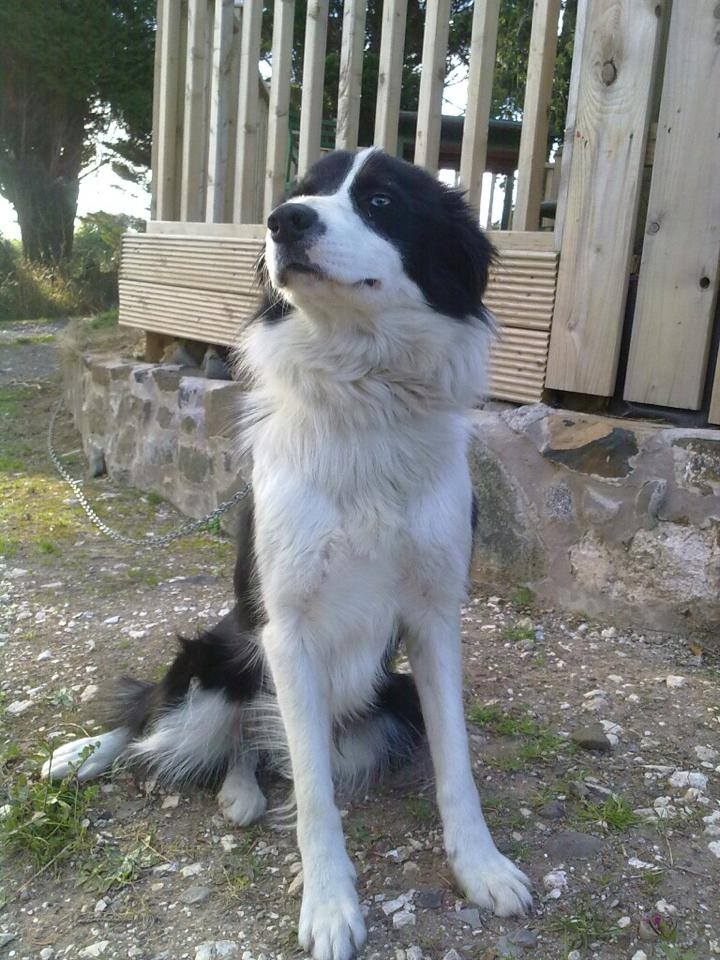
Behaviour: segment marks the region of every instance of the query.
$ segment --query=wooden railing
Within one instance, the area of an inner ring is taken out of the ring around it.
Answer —
[[[153,167],[153,219],[201,222],[259,223],[280,199],[286,186],[290,140],[289,117],[295,0],[274,0],[270,82],[265,86],[258,73],[263,15],[263,0],[158,0]],[[365,38],[366,4],[361,0],[345,0],[336,117],[323,119],[323,93],[328,25],[328,0],[309,0],[304,33],[304,53],[296,173],[301,175],[320,157],[322,120],[335,119],[336,147],[355,150],[358,144]],[[518,194],[514,225],[521,230],[538,230],[548,150],[548,111],[554,67],[560,0],[535,0],[518,168]],[[469,71],[469,99],[463,134],[459,179],[473,203],[479,207],[482,175],[485,169],[489,116],[500,0],[477,0],[474,6]],[[415,162],[435,172],[438,167],[451,0],[427,0],[415,144]],[[373,143],[392,153],[397,151],[401,85],[408,0],[384,0]]]
[[[490,289],[505,340],[494,352],[496,395],[521,400],[541,398],[545,387],[566,394],[587,394],[666,408],[705,411],[711,422],[720,423],[720,362],[717,357],[720,258],[720,58],[717,54],[718,12],[715,0],[578,0],[565,133],[556,168],[548,175],[548,114],[555,64],[561,0],[534,0],[519,150],[508,176],[502,223],[517,232],[523,249],[507,233],[500,244],[515,272],[503,286],[498,272]],[[365,38],[365,3],[345,0],[336,117],[322,116],[329,0],[307,0],[299,130],[290,121],[295,0],[274,0],[270,83],[258,74],[264,9],[258,0],[158,0],[153,156],[153,233],[168,231],[167,221],[194,222],[194,236],[218,236],[199,225],[241,224],[259,226],[285,190],[289,172],[302,175],[327,146],[327,131],[334,128],[336,146],[353,150],[358,144]],[[489,117],[501,0],[474,0],[466,109],[457,178],[478,208],[488,156]],[[437,171],[443,142],[442,96],[445,79],[451,0],[426,0],[418,110],[413,119],[415,162]],[[383,0],[373,143],[392,153],[407,152],[407,115],[399,138],[401,89],[408,0]],[[557,201],[554,220],[544,220],[537,245],[528,240],[541,227],[541,205],[549,186]],[[151,290],[134,288],[132,323],[141,323],[143,297],[152,304]],[[123,274],[126,292],[138,263],[131,259]],[[638,287],[636,305],[627,297],[631,276]],[[484,182],[497,198],[495,176]],[[166,331],[173,313],[162,307]],[[233,318],[235,306],[218,306]]]

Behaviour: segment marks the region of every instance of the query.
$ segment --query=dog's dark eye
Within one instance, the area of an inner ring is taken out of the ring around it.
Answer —
[[[385,194],[376,194],[371,197],[369,202],[372,206],[379,207],[385,207],[391,203],[390,197]]]

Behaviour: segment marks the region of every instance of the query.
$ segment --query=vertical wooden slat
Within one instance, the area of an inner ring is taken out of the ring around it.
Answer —
[[[486,219],[486,230],[490,230],[492,227],[492,217],[494,197],[496,185],[496,173],[491,175],[488,211]]]
[[[460,169],[460,181],[467,191],[470,202],[479,208],[483,174],[486,161],[489,118],[495,60],[500,0],[476,0],[473,13],[468,90],[468,103],[464,122]]]
[[[442,111],[442,103],[449,29],[450,7],[450,0],[427,0],[423,42],[422,69],[420,85],[414,162],[433,172],[438,169]]]
[[[211,10],[208,0],[189,0],[184,94],[184,111],[180,190],[180,219],[187,221],[203,221],[205,212],[209,92],[208,88],[211,59]]]
[[[384,0],[375,121],[374,144],[392,155],[397,154],[398,127],[401,96],[402,75],[407,12],[407,0]]]
[[[210,94],[206,212],[206,222],[224,222],[231,213],[231,192],[228,173],[231,145],[235,130],[237,110],[237,94],[240,53],[240,13],[235,9],[234,0],[215,0]]]
[[[270,90],[266,168],[264,194],[264,213],[265,219],[281,199],[284,194],[289,142],[289,109],[295,0],[275,0],[272,45],[272,72]]]
[[[323,104],[323,95],[329,0],[309,0],[307,7],[302,85],[301,110],[298,155],[298,174],[301,178],[311,165],[319,158],[321,150],[321,135]]]
[[[661,5],[647,0],[596,0],[589,6],[583,48],[574,145],[571,165],[546,385],[552,388],[608,396],[614,391],[641,177],[650,112],[660,20],[655,8]]]
[[[720,354],[715,368],[709,415],[709,422],[713,424],[720,424]]]
[[[183,32],[183,18],[177,4],[167,0],[162,0],[158,7],[159,79],[157,90],[157,105],[154,132],[156,144],[153,184],[155,215],[157,219],[174,220],[179,212],[177,184],[179,171],[179,123],[181,115],[180,100],[181,78],[184,72],[181,65]]]
[[[518,163],[518,183],[513,221],[514,229],[523,230],[536,230],[539,226],[540,204],[543,196],[548,133],[548,111],[551,97],[557,45],[557,32],[560,7],[560,0],[534,0],[531,34]]]
[[[259,121],[259,63],[263,5],[262,0],[245,0],[243,5],[237,127],[234,197],[233,202],[233,222],[240,223],[255,222],[258,218],[255,170],[256,164]]]
[[[336,136],[336,149],[353,150],[357,148],[359,127],[365,35],[366,5],[365,0],[344,0],[343,22],[339,79]]]
[[[720,53],[718,46],[717,0],[700,0],[693,4],[674,3],[672,13],[637,296],[624,395],[627,400],[697,410],[702,402],[710,341],[718,291],[720,252]]]
[[[561,246],[572,155],[574,143],[581,64],[589,0],[578,0],[577,8],[572,60],[563,143],[559,186],[554,229],[555,245],[556,250],[560,250]]]
[[[157,219],[157,201],[159,130],[159,111],[161,95],[162,49],[163,44],[162,35],[165,18],[164,7],[166,0],[157,0],[156,7],[156,27],[154,57],[153,95],[152,118],[151,163],[151,195],[150,216],[151,220]]]

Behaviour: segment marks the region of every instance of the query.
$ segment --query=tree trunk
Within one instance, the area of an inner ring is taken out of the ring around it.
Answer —
[[[56,264],[68,259],[71,255],[79,189],[79,168],[75,171],[66,170],[63,176],[57,176],[38,163],[26,165],[24,175],[18,180],[13,200],[20,226],[24,256],[31,261]]]

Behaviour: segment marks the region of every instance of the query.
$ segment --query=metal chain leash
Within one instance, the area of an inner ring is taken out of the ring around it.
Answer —
[[[63,399],[61,398],[52,412],[49,424],[47,442],[48,455],[57,472],[73,491],[81,507],[89,519],[100,531],[113,540],[135,546],[165,546],[185,536],[206,528],[208,523],[224,514],[232,507],[244,499],[251,492],[252,484],[248,481],[229,499],[225,501],[203,518],[185,521],[173,532],[163,535],[148,535],[142,538],[133,538],[120,533],[105,523],[94,510],[83,493],[81,482],[72,477],[61,462],[54,448],[54,434],[56,420],[63,406]]]

